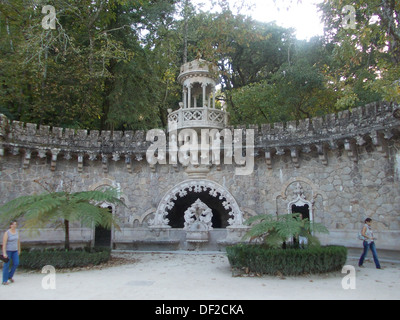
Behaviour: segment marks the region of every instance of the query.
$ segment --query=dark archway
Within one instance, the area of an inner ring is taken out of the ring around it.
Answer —
[[[111,229],[107,229],[103,227],[99,226],[98,225],[95,229],[95,237],[94,246],[97,247],[111,247],[112,237],[112,233]],[[114,209],[110,206],[108,207],[107,207],[110,213],[111,215]]]
[[[305,204],[304,206],[300,206],[292,205],[292,212],[293,214],[296,213],[302,214],[302,218],[310,220],[310,209],[309,205]]]
[[[232,217],[228,213],[232,211],[224,208],[223,203],[227,200],[224,198],[220,199],[220,197],[214,197],[209,194],[209,191],[204,191],[199,193],[191,191],[187,193],[187,195],[183,197],[173,201],[175,205],[171,210],[168,210],[168,214],[166,218],[170,220],[169,225],[173,228],[184,228],[184,221],[185,223],[184,215],[185,211],[189,208],[199,199],[211,209],[213,213],[212,224],[213,229],[222,229],[229,226],[228,220]]]
[[[230,227],[243,227],[244,220],[242,211],[241,211],[237,202],[230,192],[224,187],[212,181],[204,179],[200,179],[198,180],[187,180],[180,183],[168,191],[160,201],[156,212],[154,218],[150,220],[149,225],[150,228],[167,228],[171,227],[170,221],[167,217],[171,212],[178,200],[178,198],[184,198],[190,193],[194,192],[198,195],[190,205],[191,206],[198,199],[200,194],[205,195],[200,200],[206,205],[211,203],[206,199],[217,198],[217,200],[224,209],[223,211],[228,211],[228,216],[224,215],[221,211],[217,209],[216,213],[220,213],[222,229],[226,224]],[[184,219],[184,210],[179,210],[181,213]],[[225,217],[229,220],[225,223]],[[173,220],[175,215],[171,214]]]

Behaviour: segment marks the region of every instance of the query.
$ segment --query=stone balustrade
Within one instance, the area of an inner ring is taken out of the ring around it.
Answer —
[[[228,122],[228,115],[225,111],[217,109],[203,108],[193,108],[189,109],[180,109],[169,114],[168,119],[169,126],[169,130],[181,129],[200,128],[215,128],[221,130],[225,128]]]

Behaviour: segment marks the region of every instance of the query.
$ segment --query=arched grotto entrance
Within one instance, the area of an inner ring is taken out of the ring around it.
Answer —
[[[228,220],[231,218],[229,214],[230,210],[224,208],[223,203],[227,201],[226,198],[218,197],[214,197],[209,194],[206,190],[199,193],[192,191],[185,196],[174,201],[174,207],[168,211],[167,219],[169,220],[169,225],[173,228],[184,228],[185,224],[185,213],[198,199],[211,209],[212,213],[211,225],[213,229],[223,229],[229,226]]]
[[[212,181],[201,179],[199,180],[191,180],[182,182],[167,192],[160,202],[155,215],[154,219],[150,221],[150,228],[183,228],[184,224],[184,213],[190,207],[199,199],[207,205],[213,212],[213,228],[243,227],[243,214],[234,198],[226,188]]]

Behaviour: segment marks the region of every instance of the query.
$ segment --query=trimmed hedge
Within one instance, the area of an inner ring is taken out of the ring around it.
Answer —
[[[287,276],[297,276],[307,274],[317,274],[341,271],[347,260],[347,248],[338,246],[316,247],[305,249],[270,249],[260,245],[241,244],[225,248],[227,253],[230,264],[233,270],[240,271],[245,270],[246,273],[252,273],[268,275],[274,275],[281,274]]]
[[[78,267],[83,267],[91,265],[98,265],[107,262],[111,257],[111,250],[107,248],[86,248],[84,249],[77,249],[68,251],[59,249],[49,249],[41,250],[23,251],[20,256],[20,262],[19,266],[23,268],[36,270],[41,269],[45,266],[50,265],[57,269],[73,268]]]

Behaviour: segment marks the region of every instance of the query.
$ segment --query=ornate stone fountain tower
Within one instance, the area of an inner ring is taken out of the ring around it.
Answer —
[[[180,231],[185,233],[185,243],[196,243],[198,250],[201,243],[206,244],[210,241],[210,232],[217,233],[221,241],[240,239],[246,229],[243,225],[243,214],[236,201],[226,188],[211,180],[209,174],[211,170],[211,162],[205,165],[203,161],[195,163],[189,160],[188,164],[182,164],[189,179],[182,182],[169,191],[160,202],[154,218],[150,222],[149,228],[157,232],[158,239],[171,239],[173,232],[178,232],[170,227],[170,221],[169,212],[184,198],[193,196],[194,202],[186,211],[178,214],[184,215],[185,223],[184,229]],[[206,145],[211,146],[211,141],[220,138],[220,131],[228,127],[228,114],[224,109],[217,106],[216,99],[216,89],[218,82],[218,70],[205,60],[197,59],[182,66],[178,81],[183,87],[183,98],[178,110],[169,112],[168,120],[170,141],[182,143],[195,143],[197,154],[203,156],[203,151],[215,160],[213,152],[220,154],[221,149],[212,150],[202,145],[206,139]],[[214,212],[219,217],[225,216],[224,227],[216,227],[220,230],[214,230],[213,220]],[[215,212],[208,206],[205,202],[214,207]],[[223,210],[218,206],[218,202],[222,204]]]
[[[185,129],[195,129],[199,131],[202,129],[224,129],[228,123],[228,113],[224,110],[216,108],[216,87],[218,83],[218,70],[205,60],[198,59],[182,65],[180,74],[177,79],[183,87],[183,100],[180,104],[180,109],[169,113],[168,119],[169,127],[169,131]]]
[[[218,82],[218,69],[209,62],[201,59],[197,59],[182,65],[178,81],[183,87],[183,97],[178,110],[169,112],[168,121],[168,130],[172,140],[177,141],[180,133],[186,129],[183,139],[200,146],[202,142],[212,139],[216,139],[216,132],[226,128],[228,124],[228,114],[223,108],[217,107],[216,100],[216,89]],[[211,165],[197,165],[195,161],[190,161],[189,165],[183,165],[187,174],[191,178],[205,178],[210,171]],[[213,135],[206,137],[202,136],[202,130],[206,129],[209,132],[214,129]],[[199,150],[199,155],[202,151],[203,150]]]

